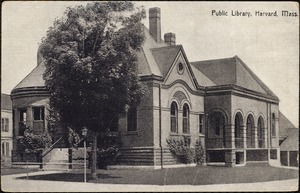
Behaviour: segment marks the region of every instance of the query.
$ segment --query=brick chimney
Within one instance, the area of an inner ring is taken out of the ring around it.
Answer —
[[[156,7],[149,9],[149,29],[150,33],[152,36],[156,41],[156,42],[160,42],[161,40],[161,22],[160,17],[161,15],[160,8]]]
[[[176,35],[173,33],[166,33],[164,36],[164,40],[166,44],[171,45],[175,45],[176,43]]]

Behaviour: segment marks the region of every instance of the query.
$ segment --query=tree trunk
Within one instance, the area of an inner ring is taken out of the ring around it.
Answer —
[[[69,169],[72,169],[72,159],[73,161],[72,154],[73,154],[72,147],[69,147],[68,150],[68,159],[69,165]]]
[[[92,158],[91,173],[93,179],[97,179],[97,133],[95,132],[93,132],[92,150]]]

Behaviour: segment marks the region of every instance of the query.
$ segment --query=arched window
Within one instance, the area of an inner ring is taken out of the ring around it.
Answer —
[[[237,113],[235,117],[235,142],[236,148],[243,148],[243,119],[241,113]]]
[[[257,135],[258,139],[258,147],[260,148],[264,148],[264,121],[262,117],[259,117],[258,122],[258,126],[257,130],[258,129],[257,134],[258,136]]]
[[[275,115],[276,114],[272,113],[271,126],[271,131],[272,137],[275,137],[276,135],[275,121]]]
[[[178,108],[176,103],[174,102],[172,102],[171,106],[170,119],[171,125],[170,123],[171,128],[171,132],[176,133],[177,133],[178,129]]]
[[[183,133],[190,133],[189,122],[189,108],[187,104],[184,104],[183,109]]]
[[[127,115],[127,130],[130,131],[137,131],[137,108],[129,108]]]
[[[254,128],[255,130],[254,125],[254,119],[252,115],[249,115],[247,118],[247,124],[246,128],[247,132],[247,148],[254,148],[255,146],[255,137]]]
[[[225,136],[225,119],[224,115],[220,112],[212,112],[209,116],[208,127],[208,131],[207,129],[208,135],[207,133],[208,137],[206,143],[207,143],[207,147],[214,148],[221,148],[225,147],[225,141],[226,143]]]

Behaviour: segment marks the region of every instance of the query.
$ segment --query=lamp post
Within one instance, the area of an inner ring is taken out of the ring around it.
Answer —
[[[84,138],[84,181],[86,184],[86,138],[88,129],[85,127],[83,127],[82,132],[82,134]]]

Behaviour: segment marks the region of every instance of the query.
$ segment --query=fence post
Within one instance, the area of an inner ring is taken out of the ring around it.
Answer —
[[[28,169],[29,171],[28,164],[28,160],[26,161],[27,167],[26,171],[27,173],[27,181],[28,179],[28,171],[29,173]]]

